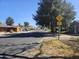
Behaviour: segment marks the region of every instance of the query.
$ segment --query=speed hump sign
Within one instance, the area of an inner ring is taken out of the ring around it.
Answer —
[[[55,18],[59,21],[58,22],[62,21],[63,17],[63,16],[60,15]]]
[[[57,22],[57,25],[62,25],[62,22]]]

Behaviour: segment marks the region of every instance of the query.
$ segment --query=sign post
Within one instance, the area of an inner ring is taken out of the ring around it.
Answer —
[[[60,35],[62,22],[63,17],[60,15],[59,15],[55,18],[57,19],[58,31],[58,40],[60,40]]]

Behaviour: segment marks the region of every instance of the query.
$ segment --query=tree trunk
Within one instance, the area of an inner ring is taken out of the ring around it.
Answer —
[[[51,16],[51,32],[56,32],[56,28],[55,23],[53,20],[55,20],[53,16]]]

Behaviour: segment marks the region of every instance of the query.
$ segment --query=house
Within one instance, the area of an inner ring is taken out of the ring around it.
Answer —
[[[0,25],[0,32],[20,32],[21,30],[22,29],[18,26],[12,26],[4,25]]]
[[[76,34],[78,34],[79,32],[79,22],[77,21],[73,21],[70,26],[70,32]]]

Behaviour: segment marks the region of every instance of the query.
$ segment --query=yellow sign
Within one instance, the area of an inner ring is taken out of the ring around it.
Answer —
[[[57,25],[62,25],[62,22],[57,22]]]
[[[60,22],[60,21],[64,18],[60,15],[55,18]]]

